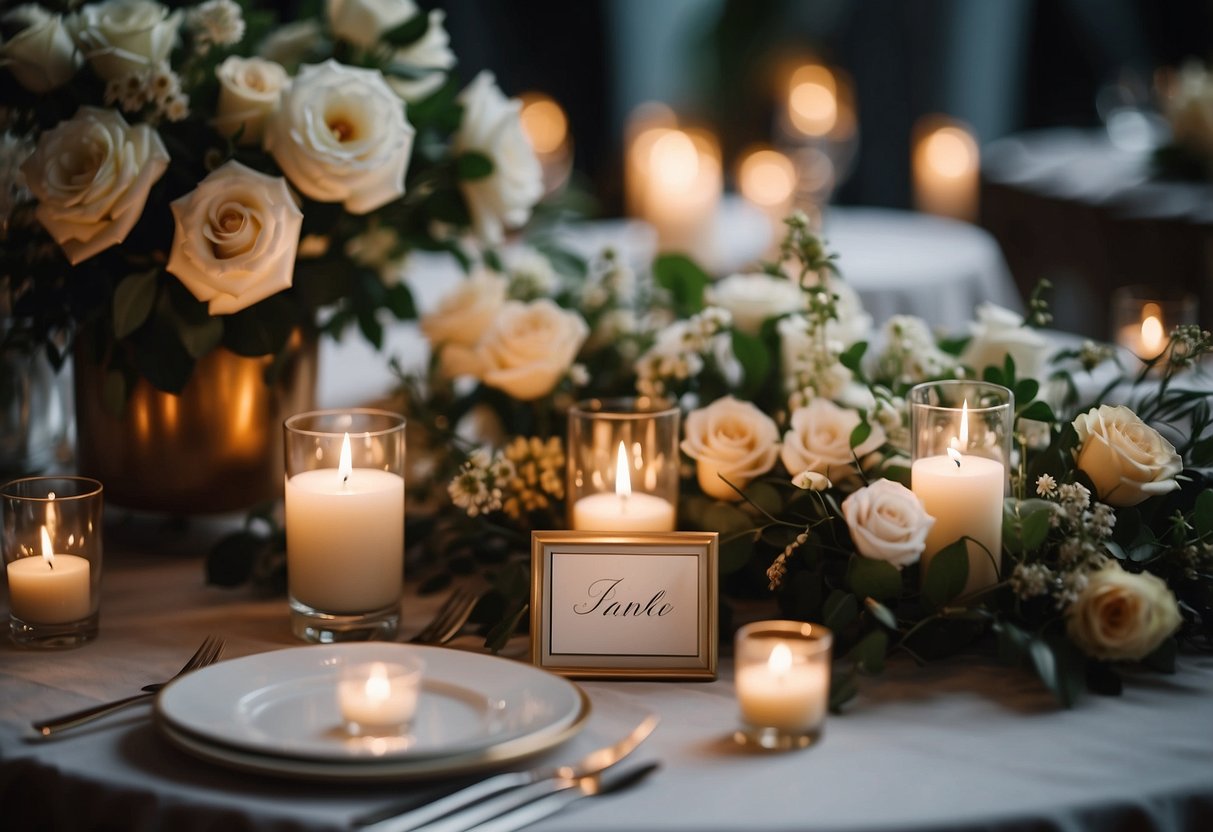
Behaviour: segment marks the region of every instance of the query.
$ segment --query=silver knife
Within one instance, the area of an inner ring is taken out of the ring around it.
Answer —
[[[624,789],[641,780],[661,766],[659,762],[651,761],[623,770],[614,770],[582,778],[576,784],[576,788],[566,789],[519,808],[474,827],[467,832],[512,832],[552,815],[572,803],[584,798],[600,796]]]
[[[579,779],[598,773],[620,761],[633,751],[654,729],[659,721],[658,716],[650,714],[625,737],[612,745],[596,750],[574,764],[516,772],[505,772],[477,782],[426,805],[402,813],[391,810],[380,810],[355,819],[352,824],[366,832],[411,832],[425,826],[426,832],[434,832],[464,829],[558,790],[573,788]]]

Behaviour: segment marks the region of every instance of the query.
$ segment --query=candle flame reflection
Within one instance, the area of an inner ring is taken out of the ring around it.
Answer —
[[[375,704],[385,702],[391,695],[391,684],[388,678],[386,668],[383,664],[378,662],[373,664],[365,685],[365,692],[368,702]]]
[[[624,442],[620,442],[618,450],[616,471],[615,490],[617,495],[626,500],[632,493],[627,454]]]
[[[776,675],[781,676],[787,673],[790,669],[792,665],[792,655],[790,650],[787,645],[781,642],[774,647],[768,659],[768,667],[771,672]]]
[[[347,484],[352,470],[352,458],[349,434],[347,431],[344,435],[340,456],[338,471],[342,484]]]

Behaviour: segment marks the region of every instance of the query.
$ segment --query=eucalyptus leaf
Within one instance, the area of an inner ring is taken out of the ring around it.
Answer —
[[[823,622],[826,627],[835,632],[839,632],[855,621],[858,616],[859,610],[858,601],[855,595],[839,590],[833,590],[823,605]]]
[[[744,380],[742,394],[744,398],[752,398],[760,391],[770,374],[771,368],[770,354],[761,340],[735,329],[732,334],[733,353],[743,368]]]
[[[777,515],[783,507],[783,502],[779,491],[769,483],[761,482],[754,482],[742,491],[745,498],[765,512],[772,515]]]
[[[666,254],[658,257],[653,263],[653,276],[656,284],[669,291],[673,299],[676,313],[681,317],[689,317],[701,311],[704,307],[704,293],[711,281],[709,276],[692,259],[680,254]]]
[[[847,582],[851,590],[859,597],[869,597],[879,601],[894,599],[900,595],[902,586],[900,570],[885,561],[876,560],[856,554],[851,557],[848,565]]]
[[[858,693],[858,681],[855,669],[851,667],[844,670],[835,669],[831,674],[831,678],[829,698],[829,709],[837,714],[841,707],[855,697]]]
[[[219,317],[210,317],[204,322],[196,324],[181,320],[177,321],[177,334],[187,352],[195,359],[199,359],[213,350],[222,341],[224,329],[222,321]]]
[[[888,634],[883,630],[872,630],[862,637],[847,654],[848,658],[855,662],[858,668],[863,672],[870,674],[877,674],[883,672],[888,643]]]
[[[119,282],[114,292],[112,312],[115,338],[121,339],[130,335],[146,321],[153,308],[156,296],[156,282],[159,272],[158,268],[149,271],[129,275]]]
[[[855,374],[862,374],[862,360],[867,350],[868,346],[867,341],[858,341],[842,353],[839,357],[840,363]]]
[[[852,449],[856,448],[863,444],[870,436],[872,432],[872,427],[865,419],[860,422],[852,431],[849,438],[849,444]]]
[[[1056,417],[1052,409],[1046,402],[1040,401],[1033,401],[1018,414],[1019,419],[1024,420],[1051,423],[1056,421]]]
[[[922,590],[924,598],[934,609],[942,608],[962,593],[968,579],[969,565],[966,541],[961,539],[944,548],[931,559],[924,578]]]
[[[456,171],[459,178],[466,181],[473,181],[485,178],[491,175],[494,170],[493,160],[485,154],[474,151],[465,151],[456,158]]]

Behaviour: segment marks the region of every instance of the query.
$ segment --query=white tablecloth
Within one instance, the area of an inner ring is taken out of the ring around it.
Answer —
[[[737,720],[730,661],[724,658],[720,680],[711,683],[585,682],[595,710],[586,731],[545,758],[551,762],[571,761],[592,748],[622,736],[650,709],[662,715],[662,724],[634,756],[662,761],[662,769],[626,793],[588,801],[535,827],[536,832],[648,830],[814,830],[982,829],[987,830],[1207,830],[1213,828],[1213,656],[1183,657],[1178,675],[1133,674],[1121,698],[1088,698],[1074,711],[1061,711],[1030,674],[972,657],[920,668],[899,660],[882,677],[864,681],[861,695],[844,716],[831,716],[821,745],[806,751],[772,756],[743,753],[728,740]],[[144,528],[131,523],[108,529],[100,638],[66,653],[21,651],[4,642],[0,652],[0,828],[26,829],[237,830],[345,830],[354,816],[424,792],[424,787],[305,784],[236,772],[188,757],[156,736],[145,706],[52,742],[27,740],[29,721],[132,692],[175,671],[207,632],[225,636],[231,657],[298,645],[289,634],[285,598],[255,599],[245,592],[206,587],[199,555],[207,543],[206,529],[160,531],[138,542]],[[438,599],[405,599],[408,633],[434,609]]]

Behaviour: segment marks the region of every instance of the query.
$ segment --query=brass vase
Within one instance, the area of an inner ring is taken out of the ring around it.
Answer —
[[[77,431],[77,466],[80,473],[100,480],[105,486],[107,503],[134,509],[182,515],[238,511],[283,496],[283,422],[286,417],[314,407],[318,358],[317,340],[297,334],[292,338],[290,355],[274,384],[267,384],[263,372],[271,359],[244,357],[220,348],[199,359],[181,395],[165,393],[140,378],[119,417],[102,405],[103,370],[80,349],[75,352],[75,378]]]

